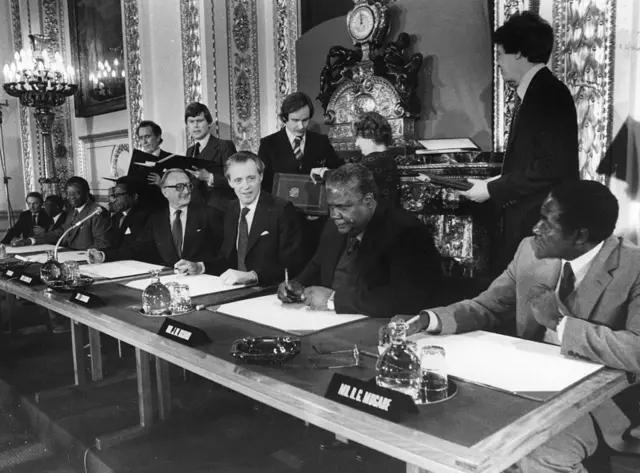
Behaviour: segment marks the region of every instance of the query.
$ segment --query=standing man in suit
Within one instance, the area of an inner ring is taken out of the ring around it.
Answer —
[[[279,115],[284,127],[279,131],[261,139],[258,155],[265,165],[262,189],[268,192],[272,192],[275,173],[285,173],[322,175],[326,169],[335,169],[344,163],[337,155],[327,136],[307,130],[310,121],[314,113],[313,103],[309,96],[301,92],[295,92],[284,98]]]
[[[84,218],[92,215],[90,219],[80,226],[71,230],[61,242],[61,246],[76,250],[85,250],[89,248],[96,248],[100,249],[107,248],[110,244],[110,221],[108,213],[101,207],[89,199],[90,190],[88,182],[79,176],[73,176],[67,181],[65,189],[70,210],[61,226],[44,234],[18,241],[15,246],[23,246],[37,244],[55,244],[65,231]]]
[[[272,285],[281,281],[286,269],[292,275],[296,275],[302,268],[305,262],[302,247],[302,234],[294,206],[290,202],[273,196],[261,189],[264,169],[264,165],[258,156],[248,151],[242,151],[231,156],[225,164],[225,173],[230,184],[238,198],[226,209],[224,219],[224,238],[221,253],[220,265],[215,271],[226,284],[251,284]]]
[[[55,229],[62,225],[66,217],[64,210],[64,202],[62,198],[58,195],[53,194],[47,197],[44,204],[45,210],[50,218],[52,222],[46,231],[50,231]]]
[[[334,310],[338,313],[356,313],[374,317],[391,317],[396,314],[411,313],[426,301],[433,301],[439,290],[442,278],[441,259],[427,227],[411,215],[377,200],[377,187],[372,172],[362,164],[347,164],[330,173],[326,181],[328,203],[331,221],[325,227],[318,250],[312,260],[296,278],[279,286],[278,297],[284,302],[302,301],[315,310]]]
[[[144,120],[139,123],[136,131],[140,145],[143,151],[154,156],[156,161],[170,156],[172,154],[160,148],[163,141],[162,136],[162,129],[158,124],[150,120]],[[137,179],[134,183],[138,189],[140,203],[143,207],[156,208],[162,206],[163,202],[161,193],[157,187],[161,177],[158,173],[152,172],[147,175],[146,182],[142,179]],[[139,170],[134,163],[140,159],[136,160],[136,154],[134,153],[129,169],[128,175],[133,178]],[[145,162],[149,160],[148,156],[142,155]]]
[[[204,160],[212,162],[211,166],[212,172],[194,167],[186,170],[191,176],[200,181],[195,189],[194,198],[204,204],[223,209],[229,201],[235,198],[234,194],[224,174],[224,165],[228,157],[236,153],[236,149],[233,141],[220,139],[211,135],[211,126],[213,119],[209,110],[203,103],[193,102],[186,107],[185,114],[185,122],[187,126],[189,136],[196,142],[186,150],[187,157]]]
[[[501,175],[487,180],[469,179],[475,186],[462,194],[476,202],[483,202],[490,199],[502,210],[504,242],[505,246],[499,269],[503,269],[511,260],[521,240],[531,234],[531,229],[537,220],[540,206],[552,188],[562,182],[579,179],[577,116],[573,98],[565,85],[555,77],[546,66],[552,50],[554,37],[551,26],[534,12],[526,11],[514,15],[493,33],[493,41],[496,45],[500,70],[505,81],[512,83],[517,87],[516,105],[505,153]]]
[[[618,203],[608,187],[594,181],[571,181],[554,188],[543,203],[538,222],[533,229],[534,237],[522,241],[513,260],[488,289],[473,299],[421,312],[420,319],[415,328],[436,334],[450,334],[493,328],[515,317],[517,335],[522,338],[559,344],[562,354],[588,360],[633,373],[640,372],[640,248],[622,238],[612,236],[618,216]],[[604,439],[620,446],[620,436],[630,426],[613,400],[608,400],[538,448],[521,462],[522,473],[586,472],[582,462],[596,451],[598,443],[594,421],[597,423]],[[637,394],[635,401],[626,412],[638,412]]]
[[[10,228],[2,239],[1,243],[6,245],[11,243],[14,238],[26,238],[43,233],[47,230],[51,223],[51,219],[43,208],[43,196],[38,192],[29,192],[26,197],[26,202],[28,209],[21,213],[18,220],[14,226]]]
[[[169,169],[163,176],[160,182],[160,186],[168,204],[164,209],[156,212],[148,218],[143,234],[131,244],[114,250],[102,251],[89,251],[87,260],[91,263],[132,259],[174,267],[180,274],[201,274],[215,263],[222,239],[221,214],[217,209],[198,205],[191,200],[193,186],[187,174],[182,169]]]
[[[160,146],[163,142],[162,135],[162,129],[158,124],[150,120],[144,120],[139,123],[136,131],[140,145],[141,143],[142,150],[161,159],[170,155],[171,153],[161,149]]]
[[[131,180],[125,176],[118,179],[114,188],[114,213],[111,217],[111,248],[116,249],[129,245],[143,234],[148,214],[147,210],[140,207],[138,203],[138,196],[135,185]]]

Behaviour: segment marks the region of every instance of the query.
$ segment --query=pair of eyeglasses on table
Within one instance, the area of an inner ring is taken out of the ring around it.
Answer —
[[[324,350],[313,345],[312,348],[317,355],[316,357],[307,357],[314,369],[337,369],[361,366],[361,361],[363,356],[375,359],[377,360],[378,356],[372,353],[360,349],[357,345],[353,345],[353,348],[336,350]]]

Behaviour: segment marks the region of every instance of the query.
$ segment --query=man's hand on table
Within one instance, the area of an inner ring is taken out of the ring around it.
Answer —
[[[32,243],[30,238],[25,238],[23,239],[19,239],[12,242],[11,245],[13,247],[17,247],[30,246]]]
[[[184,259],[180,259],[174,266],[174,270],[177,274],[186,275],[196,275],[204,273],[205,268],[203,263],[196,262],[192,262]]]
[[[93,264],[103,263],[105,259],[105,254],[101,251],[94,248],[91,248],[87,250],[86,257],[88,263]]]
[[[544,326],[554,331],[556,330],[559,322],[563,315],[561,312],[561,305],[553,288],[542,285],[536,285],[529,290],[527,300],[531,313],[539,324]]]
[[[223,283],[227,285],[232,285],[253,284],[257,283],[258,279],[256,273],[252,271],[241,271],[232,269],[228,269],[228,270],[221,274],[220,278]]]
[[[331,296],[334,292],[333,289],[319,286],[310,286],[305,289],[303,294],[304,302],[307,305],[312,309],[317,310],[331,310],[328,306],[328,302]]]
[[[279,285],[278,289],[277,294],[278,299],[285,303],[298,303],[304,301],[304,295],[305,287],[296,280],[291,280],[288,282],[283,282]]]

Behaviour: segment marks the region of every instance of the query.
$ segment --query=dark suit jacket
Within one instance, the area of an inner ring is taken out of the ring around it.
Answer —
[[[262,191],[259,198],[249,234],[248,247],[245,263],[248,270],[257,272],[260,285],[275,285],[284,279],[285,267],[292,276],[297,274],[305,264],[304,254],[302,246],[302,233],[297,215],[294,206],[289,202]],[[230,268],[237,269],[237,236],[240,213],[240,203],[236,199],[225,212],[224,221],[224,239],[221,252],[221,260],[212,273],[219,274]]]
[[[60,228],[66,219],[67,211],[63,210],[58,218],[57,221],[54,222],[53,218],[51,218],[51,223],[48,229],[48,231],[52,231],[58,228]]]
[[[209,188],[207,184],[202,181],[194,181],[194,188],[192,200],[203,205],[212,206],[221,210],[225,208],[229,202],[235,199],[235,195],[224,175],[224,165],[227,158],[236,153],[236,149],[234,143],[229,140],[223,140],[210,135],[209,140],[205,148],[201,149],[197,158],[209,161],[213,161],[215,165],[213,169],[214,181],[213,187]],[[191,145],[186,152],[187,157],[194,157],[195,145]]]
[[[275,173],[309,174],[312,168],[325,166],[331,169],[341,166],[344,162],[339,158],[326,135],[307,131],[303,157],[300,161],[296,160],[291,144],[286,133],[284,126],[280,131],[265,137],[261,140],[258,154],[265,166],[262,189],[271,193],[273,189],[273,181]]]
[[[70,231],[61,242],[61,246],[76,250],[85,250],[89,248],[104,249],[110,247],[110,220],[108,212],[103,209],[101,214],[93,216],[81,226]],[[69,211],[65,216],[65,220],[59,227],[40,236],[34,237],[36,244],[55,244],[62,234],[76,222],[80,221],[101,206],[91,201],[87,201],[83,209],[78,215],[74,222],[73,217],[73,211]]]
[[[206,269],[215,262],[218,255],[222,238],[222,219],[221,214],[217,209],[201,206],[192,202],[188,207],[187,218],[182,251],[182,258],[179,257],[173,242],[170,225],[169,206],[167,205],[161,210],[154,213],[148,218],[143,234],[131,244],[116,250],[105,251],[105,261],[132,260],[138,260],[172,267],[179,259],[183,259],[193,262],[204,262]]]
[[[8,230],[1,242],[3,244],[10,244],[13,238],[28,238],[34,236],[33,230],[32,213],[28,210],[24,210],[20,215],[18,220],[13,227]],[[38,214],[37,221],[38,225],[46,230],[51,225],[52,220],[44,210],[40,210]]]
[[[532,228],[538,220],[540,206],[552,188],[562,182],[579,179],[577,116],[573,98],[565,85],[554,76],[549,69],[543,68],[535,74],[526,92],[514,125],[511,130],[507,144],[501,177],[489,183],[488,188],[492,200],[503,210],[505,237],[505,260],[503,268],[508,264],[522,239],[532,234]]]
[[[119,212],[111,216],[111,248],[116,249],[130,245],[144,233],[146,222],[149,216],[148,212],[144,209],[134,207],[129,211],[120,225],[122,214]]]
[[[390,317],[394,315],[414,313],[437,295],[442,276],[441,259],[427,227],[406,212],[379,203],[371,220],[365,230],[358,252],[350,284],[346,287],[335,288],[335,308],[337,313],[357,313],[375,317]],[[317,251],[312,260],[296,279],[305,286],[316,285],[332,287],[336,266],[349,237],[339,233],[331,220],[326,225]]]
[[[621,238],[610,236],[596,255],[586,275],[576,289],[566,300],[566,309],[571,315],[566,321],[561,348],[562,354],[592,361],[633,373],[640,373],[640,265],[640,248]],[[546,329],[538,323],[528,309],[527,297],[530,289],[535,285],[555,286],[560,276],[562,262],[558,259],[536,259],[529,237],[521,243],[513,260],[508,267],[491,285],[487,290],[474,298],[434,309],[442,324],[442,334],[461,333],[475,330],[490,329],[515,318],[517,337],[541,342]],[[620,430],[619,422],[625,419],[610,399],[597,408],[592,413],[598,422],[608,443],[615,448],[621,445],[610,433]],[[637,397],[633,409],[637,412]]]

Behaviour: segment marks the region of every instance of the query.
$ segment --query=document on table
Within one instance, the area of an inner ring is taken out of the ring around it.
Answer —
[[[45,244],[39,245],[32,245],[28,246],[16,247],[7,246],[6,249],[7,254],[37,253],[44,253],[51,250],[51,251],[55,249],[55,245]]]
[[[86,251],[67,251],[63,252],[59,252],[57,256],[58,262],[62,263],[70,261],[86,262]],[[39,263],[43,263],[47,261],[47,253],[38,253],[40,254],[28,255],[16,255],[16,258],[22,260],[26,261]]]
[[[559,346],[535,342],[482,331],[443,336],[420,333],[410,337],[419,347],[431,345],[442,346],[445,350],[447,373],[468,381],[482,384],[516,393],[559,392],[602,368],[602,365],[572,358],[561,355]]]
[[[313,310],[302,304],[284,304],[278,300],[276,295],[270,295],[240,301],[222,305],[217,309],[218,312],[244,319],[281,330],[296,335],[304,335],[355,321],[364,318],[364,315],[354,314],[337,314],[332,311],[321,311]]]
[[[163,266],[132,260],[122,260],[124,261],[119,261],[96,264],[86,265],[81,268],[81,273],[91,277],[97,278],[114,279],[145,274],[153,270],[162,270]]]
[[[171,282],[177,282],[181,284],[185,284],[189,286],[189,292],[191,297],[233,290],[245,287],[244,285],[227,285],[222,282],[219,277],[205,274],[201,275],[194,275],[188,276],[175,274],[160,277],[160,281],[164,284]],[[144,290],[153,280],[153,278],[146,278],[144,279],[120,283],[135,289]]]

